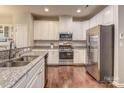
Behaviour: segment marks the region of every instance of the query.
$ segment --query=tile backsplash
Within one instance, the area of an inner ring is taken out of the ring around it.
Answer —
[[[31,51],[31,49],[29,48],[19,48],[15,49],[12,49],[11,52],[11,59],[14,55],[16,58],[17,55],[21,55],[27,52]],[[9,59],[9,51],[11,50],[3,50],[5,51],[0,51],[0,60],[4,60]]]
[[[4,50],[6,51],[0,51],[0,60],[8,59],[9,57],[9,50]]]

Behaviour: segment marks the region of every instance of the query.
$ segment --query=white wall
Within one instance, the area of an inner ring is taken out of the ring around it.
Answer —
[[[118,69],[119,83],[123,83],[124,85],[124,36],[122,36],[122,39],[120,35],[122,35],[120,34],[124,35],[124,5],[122,5],[118,7],[118,25],[119,23],[118,28],[118,39],[119,43],[118,41],[118,46],[119,52],[118,50],[119,54],[119,58]]]

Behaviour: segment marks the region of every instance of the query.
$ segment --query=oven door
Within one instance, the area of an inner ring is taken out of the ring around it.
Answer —
[[[65,51],[60,51],[59,54],[59,59],[73,59],[73,51],[69,51],[71,52],[67,51],[69,52]]]

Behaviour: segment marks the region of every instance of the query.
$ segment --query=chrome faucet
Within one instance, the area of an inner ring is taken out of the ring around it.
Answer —
[[[12,47],[14,43],[14,41],[12,40],[10,40],[10,44],[9,55],[9,59],[12,59],[10,58],[15,56],[13,55],[12,57],[12,51],[13,47]],[[14,50],[16,48],[14,45]]]

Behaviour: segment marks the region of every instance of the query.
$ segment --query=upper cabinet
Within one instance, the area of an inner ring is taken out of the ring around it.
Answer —
[[[73,22],[72,28],[73,36],[73,40],[83,40],[83,23],[81,22]]]
[[[34,21],[34,40],[46,40],[44,39],[48,40],[48,25],[49,25],[47,21]]]
[[[84,21],[82,22],[73,22],[72,30],[73,32],[73,40],[86,40],[86,32],[89,27],[89,21]]]
[[[100,25],[103,24],[103,11],[99,12],[95,17],[96,17],[96,25]]]
[[[12,38],[13,40],[13,26],[11,25],[0,24],[0,39],[1,37],[4,38]]]
[[[86,40],[86,32],[89,28],[90,24],[89,26],[89,21],[83,21],[83,40]]]
[[[103,11],[103,25],[109,25],[115,23],[113,22],[114,18],[114,11],[113,6],[110,6],[106,7]]]
[[[34,21],[34,40],[58,40],[58,22],[56,21]]]
[[[95,17],[91,18],[89,22],[90,22],[90,28],[91,28],[97,25],[96,22],[97,24],[96,19],[98,17],[94,16]]]
[[[47,39],[52,40],[58,40],[59,36],[58,31],[58,26],[59,28],[58,24],[59,26],[58,21],[49,21],[48,26],[48,32],[49,38]]]
[[[114,23],[114,11],[113,6],[109,6],[107,7],[100,12],[89,20],[90,25],[90,29],[91,28],[98,25],[109,25]]]
[[[59,19],[59,32],[72,32],[72,28],[73,24],[72,16],[60,16]]]

